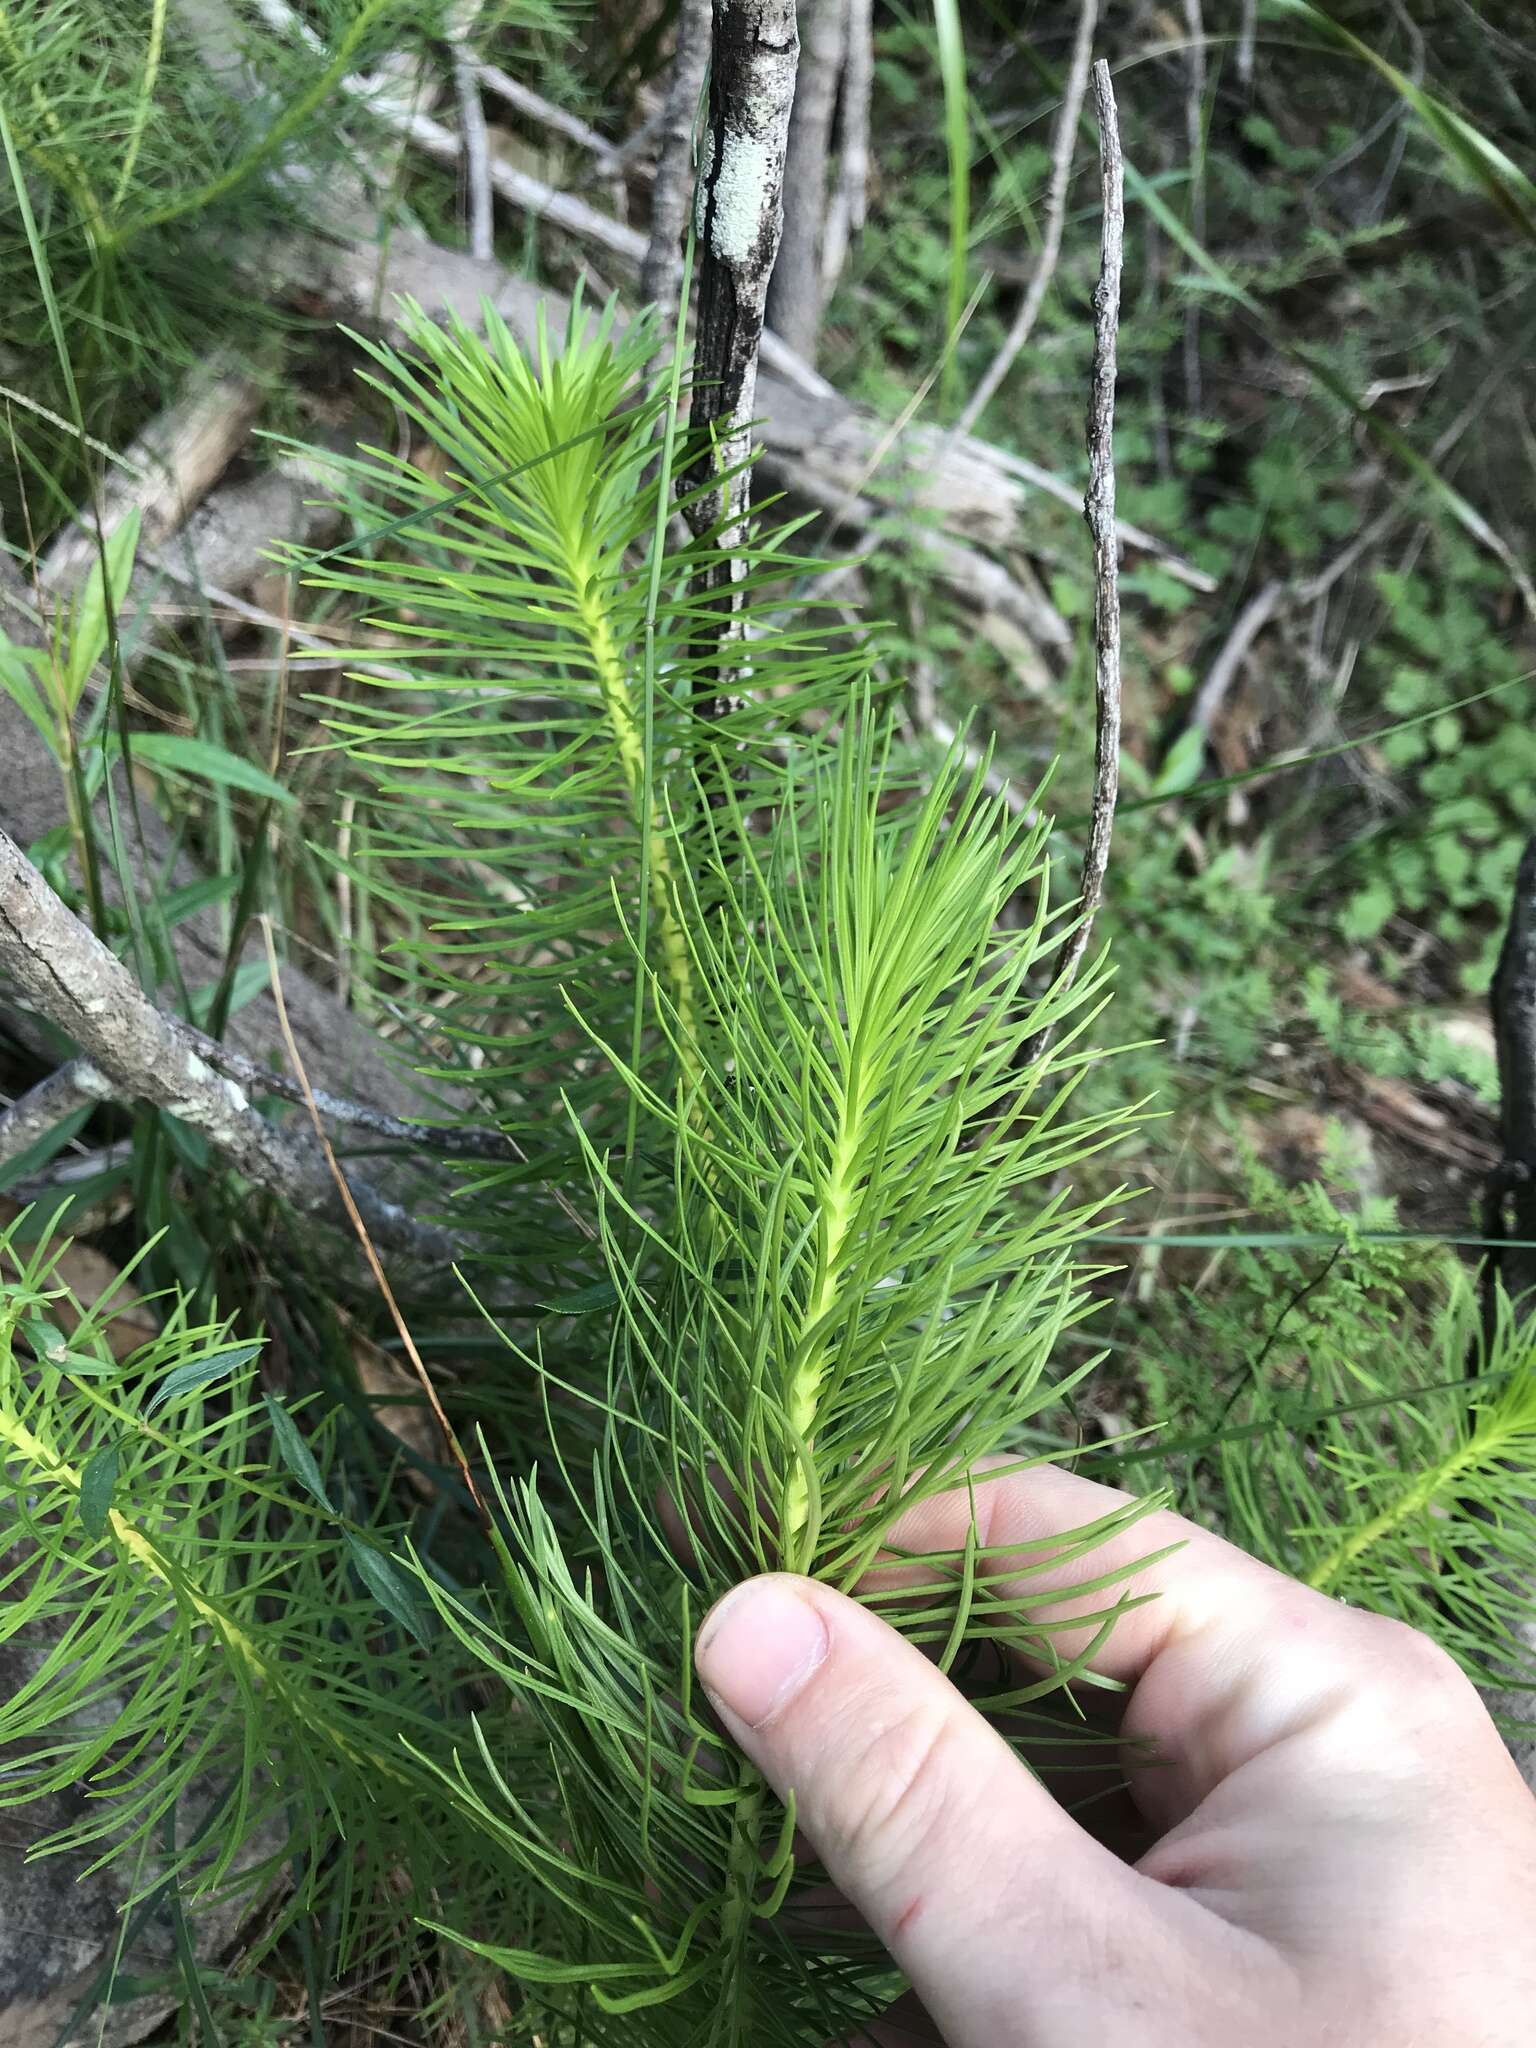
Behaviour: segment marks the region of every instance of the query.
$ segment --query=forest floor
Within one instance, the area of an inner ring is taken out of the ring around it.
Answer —
[[[1093,781],[1093,570],[1081,511],[1099,188],[1082,53],[1112,57],[1128,171],[1117,451],[1124,632],[1122,799],[1102,921],[1115,987],[1083,1102],[1145,1101],[1151,1113],[1105,1171],[1129,1188],[1091,1341],[1110,1352],[1079,1417],[1089,1442],[1207,1403],[1188,1381],[1307,1302],[1287,1343],[1346,1333],[1336,1237],[1347,1230],[1370,1289],[1374,1246],[1409,1299],[1446,1252],[1474,1253],[1502,1140],[1490,984],[1536,809],[1536,597],[1529,571],[1536,442],[1529,349],[1536,264],[1536,56],[1523,6],[1359,4],[1344,31],[1306,5],[880,5],[802,7],[811,108],[790,169],[789,267],[769,308],[758,487],[815,516],[804,540],[840,566],[825,587],[850,622],[884,621],[874,658],[919,761],[964,738],[1023,806],[1049,770],[1061,872],[1075,876]],[[136,902],[157,899],[165,982],[192,1021],[282,1063],[259,916],[281,933],[292,1023],[315,1085],[400,1115],[412,1094],[376,1041],[406,1052],[390,890],[370,885],[348,765],[328,746],[315,696],[348,688],[338,647],[382,644],[275,558],[341,531],[326,455],[412,432],[362,381],[358,332],[390,332],[394,292],[474,318],[487,297],[525,338],[572,296],[638,304],[668,128],[676,7],[595,5],[177,5],[39,4],[0,9],[0,92],[10,172],[0,179],[0,390],[12,447],[0,484],[0,822],[74,905],[92,897],[78,854],[93,799],[80,749],[37,703],[24,649],[61,643],[82,692],[100,662],[131,730],[142,822],[130,856],[115,821],[98,910],[125,947],[144,939]],[[151,1113],[85,1104],[63,1140],[0,1166],[5,1217],[33,1201],[78,1237],[79,1291],[97,1294],[155,1229],[161,1277],[220,1279],[266,1315],[283,1286],[198,1150],[151,1130]],[[376,1301],[345,1308],[355,1370],[416,1450],[432,1443]],[[55,1065],[58,1042],[21,1006],[0,1025],[4,1099],[20,1097]],[[138,566],[92,617],[92,503],[110,533],[138,506]]]

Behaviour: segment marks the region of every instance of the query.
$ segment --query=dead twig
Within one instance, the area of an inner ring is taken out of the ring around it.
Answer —
[[[482,61],[477,66],[478,79],[481,86],[528,120],[560,136],[594,157],[594,168],[599,176],[612,176],[619,167],[620,149],[578,116],[554,104],[496,65]]]
[[[175,401],[151,422],[103,484],[94,506],[54,540],[38,567],[41,587],[53,591],[83,578],[98,559],[97,526],[108,537],[135,508],[140,512],[142,544],[153,545],[168,539],[206,495],[244,443],[265,396],[261,382],[222,352],[196,371]]]
[[[470,42],[480,14],[480,0],[469,0],[455,8],[448,27],[449,50],[463,149],[465,183],[468,202],[468,238],[471,254],[479,260],[490,260],[494,253],[494,219],[491,188],[489,139],[481,92],[480,69]]]
[[[323,1089],[315,1089],[268,1068],[235,1047],[212,1038],[186,1023],[178,1027],[208,1064],[252,1094],[267,1094],[307,1107],[312,1100],[328,1124],[356,1130],[390,1144],[429,1150],[444,1156],[506,1161],[519,1156],[503,1133],[489,1127],[432,1125],[398,1117]]]
[[[1235,64],[1238,81],[1245,91],[1251,87],[1254,67],[1257,15],[1257,0],[1242,0]]]
[[[1113,433],[1124,231],[1123,168],[1116,107],[1109,65],[1102,58],[1093,65],[1092,79],[1098,123],[1103,211],[1100,273],[1094,294],[1094,348],[1087,425],[1090,477],[1084,510],[1094,549],[1096,745],[1091,820],[1079,883],[1078,920],[1063,959],[1057,983],[1060,992],[1070,987],[1086,954],[1107,871],[1118,789],[1121,718],[1120,617]]]
[[[1485,1269],[1488,1286],[1498,1281],[1526,1318],[1536,1309],[1536,1080],[1536,834],[1532,834],[1519,861],[1509,919],[1490,993],[1490,1012],[1495,1035],[1500,1086],[1502,1159],[1488,1182],[1486,1235],[1498,1244]]]
[[[1076,511],[1081,509],[1082,495],[1071,483],[1025,458],[974,437],[958,438],[959,452],[969,452],[1004,473],[1019,479]],[[1213,593],[1218,587],[1218,579],[1180,556],[1164,542],[1128,521],[1116,518],[1116,531],[1121,544],[1153,557],[1169,576],[1202,593]]]
[[[1073,155],[1090,68],[1093,40],[1098,18],[1098,0],[1082,0],[1064,92],[1051,144],[1051,165],[1039,258],[1005,340],[975,388],[958,419],[956,432],[968,435],[1000,387],[1032,333],[1058,265]]]
[[[1242,610],[1203,680],[1192,707],[1188,725],[1202,733],[1209,732],[1254,641],[1277,610],[1286,594],[1287,585],[1277,578],[1264,585]]]
[[[1198,243],[1205,241],[1206,214],[1204,150],[1204,100],[1206,80],[1206,47],[1201,0],[1183,0],[1187,30],[1185,119],[1189,162],[1189,229]],[[1203,387],[1199,348],[1200,307],[1197,299],[1190,301],[1185,311],[1183,350],[1186,405],[1193,416],[1202,411]]]
[[[259,918],[267,957],[271,992],[284,1042],[311,1118],[315,1138],[344,1211],[356,1235],[363,1254],[450,1453],[461,1474],[469,1497],[488,1527],[490,1518],[467,1460],[402,1313],[364,1218],[363,1207],[335,1156],[288,1020],[271,920],[263,913]]]
[[[0,1165],[5,1165],[24,1154],[66,1118],[81,1109],[112,1099],[112,1084],[88,1059],[78,1059],[68,1062],[11,1104],[0,1116]]]

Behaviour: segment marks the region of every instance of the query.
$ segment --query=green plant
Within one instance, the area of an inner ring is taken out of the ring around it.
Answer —
[[[1289,1188],[1252,1160],[1245,1176],[1257,1230],[1252,1244],[1235,1238],[1217,1289],[1165,1291],[1152,1311],[1137,1355],[1163,1450],[1131,1449],[1125,1465],[1176,1474],[1185,1507],[1279,1568],[1328,1593],[1412,1623],[1442,1642],[1480,1685],[1532,1697],[1512,1718],[1536,1722],[1536,1665],[1529,1642],[1530,1587],[1536,1556],[1529,1534],[1528,1498],[1536,1446],[1536,1326],[1518,1321],[1502,1293],[1487,1306],[1451,1251],[1395,1237],[1393,1205],[1377,1197],[1349,1205],[1320,1182]]]
[[[437,1079],[467,1085],[515,1143],[509,1168],[476,1167],[477,1290],[494,1290],[505,1338],[544,1411],[515,1471],[487,1432],[479,1451],[487,1537],[471,1575],[447,1581],[429,1546],[392,1557],[350,1500],[346,1470],[273,1407],[274,1443],[306,1493],[290,1536],[243,1472],[255,1409],[241,1401],[177,1442],[161,1438],[150,1381],[172,1340],[123,1374],[49,1385],[50,1434],[35,1427],[27,1370],[15,1368],[13,1445],[53,1481],[47,1543],[60,1571],[95,1570],[78,1539],[107,1544],[126,1590],[148,1571],[169,1607],[147,1645],[146,1704],[185,1703],[172,1756],[130,1725],[145,1828],[180,1809],[204,1763],[230,1772],[229,1814],[278,1821],[282,1795],[259,1790],[273,1716],[308,1750],[298,1809],[250,1880],[293,1853],[313,1875],[306,1905],[339,1876],[316,1836],[322,1816],[411,1867],[410,1901],[425,1900],[450,1843],[485,1879],[406,1910],[512,1970],[543,2009],[594,2039],[717,2021],[720,2039],[818,2040],[865,2014],[890,1972],[873,1948],[808,1965],[777,1918],[798,1887],[788,1821],[721,1748],[689,1685],[690,1616],[747,1568],[789,1562],[858,1588],[895,1514],[997,1450],[1030,1444],[1063,1390],[1055,1343],[1092,1306],[1079,1241],[1099,1207],[1072,1194],[1075,1169],[1126,1126],[1124,1106],[1077,1112],[1103,969],[1058,986],[1053,964],[1074,923],[1050,898],[1046,824],[1023,825],[955,763],[920,787],[893,754],[889,716],[855,674],[864,651],[828,640],[812,607],[775,626],[766,600],[799,562],[770,528],[734,559],[754,633],[725,638],[706,576],[724,564],[715,526],[676,550],[665,539],[673,476],[694,453],[670,428],[670,393],[643,381],[653,339],[576,317],[563,349],[525,357],[494,320],[484,340],[418,323],[415,358],[375,349],[378,380],[447,462],[364,455],[348,472],[363,536],[308,565],[317,584],[362,599],[393,644],[328,712],[360,773],[379,899],[397,904],[416,997],[430,992]],[[1051,1616],[989,1609],[976,1552],[939,1560],[933,1596],[892,1616],[949,1660],[978,1639],[1050,1646]],[[129,1767],[101,1732],[46,1756],[47,1781]],[[227,1881],[245,1826],[233,1819],[206,1871],[187,1849],[170,1867],[193,1899]],[[58,1662],[54,1693],[18,1703],[11,1732],[40,1740],[33,1703],[64,1719],[78,1664]],[[195,1471],[185,1560],[152,1531]],[[746,646],[751,690],[720,715],[718,678]],[[127,1609],[106,1605],[95,1624],[98,1663],[128,1634]],[[17,1619],[78,1635],[69,1592]],[[399,1664],[363,1672],[370,1633],[384,1626]],[[1136,1506],[1067,1542],[1089,1547],[1141,1512]],[[1076,1667],[1060,1666],[1012,1703],[1057,1690]],[[658,1503],[663,1494],[695,1529],[681,1545]],[[434,1608],[440,1647],[412,1648]],[[293,1603],[275,1589],[295,1550]],[[92,1840],[125,1824],[107,1803]],[[192,1719],[217,1699],[216,1733]]]

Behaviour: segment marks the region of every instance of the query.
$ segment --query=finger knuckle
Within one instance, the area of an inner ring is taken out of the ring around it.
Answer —
[[[946,1765],[950,1725],[944,1708],[926,1704],[875,1722],[849,1775],[843,1834],[848,1855],[875,1884],[922,1859],[954,1795]]]
[[[1393,1617],[1371,1616],[1374,1640],[1373,1651],[1394,1688],[1410,1686],[1426,1695],[1459,1696],[1467,1691],[1467,1682],[1458,1664],[1450,1654],[1420,1629]]]

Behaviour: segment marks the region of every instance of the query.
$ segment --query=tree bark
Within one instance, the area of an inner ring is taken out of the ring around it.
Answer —
[[[693,424],[711,429],[711,444],[688,481],[704,483],[713,471],[720,483],[688,506],[688,518],[698,533],[719,520],[718,544],[724,558],[704,575],[704,589],[718,591],[720,657],[711,688],[700,695],[699,708],[705,718],[720,718],[730,707],[735,670],[726,651],[739,636],[740,584],[749,569],[743,551],[747,521],[758,364],[768,289],[782,226],[783,182],[798,53],[794,0],[715,0],[708,129],[694,209],[701,256],[691,406]]]

